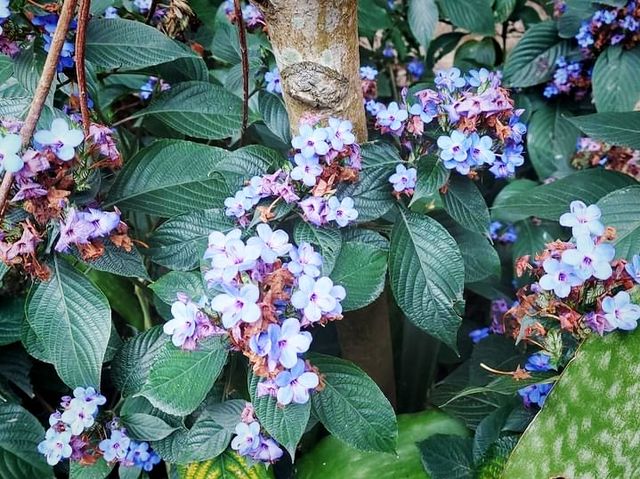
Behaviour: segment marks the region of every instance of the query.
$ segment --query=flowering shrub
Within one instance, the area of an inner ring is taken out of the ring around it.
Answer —
[[[614,379],[608,361],[626,351],[635,359],[640,311],[640,250],[637,119],[638,2],[498,2],[475,0],[471,10],[456,0],[320,2],[310,15],[303,2],[157,2],[0,2],[0,417],[0,477],[326,477],[338,462],[312,463],[340,443],[340,457],[364,458],[359,474],[449,478],[454,470],[469,477],[499,477],[517,441],[540,445],[539,424],[561,437],[550,417],[580,418],[580,426],[605,423],[623,432],[637,411],[627,369],[600,414],[576,400],[587,381],[567,385],[581,364],[592,360],[593,391]],[[610,465],[635,442],[608,431],[605,439],[563,440],[558,454],[581,459],[572,469],[546,468],[540,477],[594,476],[584,465],[592,457],[604,457],[599,477],[633,476]],[[405,413],[438,408],[424,426]]]

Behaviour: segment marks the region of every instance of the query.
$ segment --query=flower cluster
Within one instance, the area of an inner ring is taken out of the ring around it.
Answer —
[[[186,350],[195,350],[199,342],[208,337],[225,334],[225,330],[215,325],[203,309],[206,305],[206,299],[202,298],[198,303],[193,302],[185,293],[178,293],[178,300],[172,304],[171,311],[172,319],[165,323],[163,327],[165,334],[171,335],[173,344]]]
[[[604,6],[596,11],[589,19],[583,22],[578,33],[575,37],[584,54],[589,57],[596,56],[608,46],[621,45],[626,48],[632,48],[640,42],[640,6],[636,0],[630,0],[622,7],[618,8],[610,6]]]
[[[616,146],[589,138],[580,138],[577,143],[577,149],[571,161],[572,165],[580,169],[592,167],[603,167],[607,169],[621,172],[640,180],[640,151],[625,147]]]
[[[518,394],[522,397],[524,405],[528,407],[535,405],[542,407],[547,397],[553,386],[553,383],[537,383],[525,387],[518,390]],[[525,370],[529,372],[545,372],[556,369],[551,356],[545,352],[539,352],[531,355],[528,359],[525,365]]]
[[[264,75],[264,79],[266,83],[266,91],[270,92],[275,94],[282,95],[282,87],[280,73],[278,68],[276,66],[271,70],[267,71]]]
[[[591,89],[591,79],[593,67],[591,63],[583,60],[569,62],[563,57],[559,57],[556,61],[553,79],[546,86],[543,93],[546,98],[552,98],[561,95],[570,95],[577,100],[582,100],[588,95]]]
[[[161,460],[160,456],[152,450],[147,442],[138,442],[128,437],[126,429],[120,426],[118,418],[115,418],[107,424],[107,428],[110,432],[109,437],[104,439],[99,442],[98,447],[103,456],[104,460],[111,464],[116,462],[125,467],[136,467],[148,472],[150,472]]]
[[[504,244],[514,243],[517,239],[517,232],[513,224],[506,224],[506,225],[499,221],[492,221],[489,227],[490,236],[492,240],[499,243]]]
[[[231,442],[231,448],[236,451],[241,455],[249,458],[254,461],[269,464],[273,463],[280,459],[283,455],[283,451],[276,441],[261,432],[261,427],[254,415],[254,410],[251,404],[247,403],[241,416],[242,420],[235,426],[235,435]]]
[[[288,204],[296,203],[306,221],[318,226],[333,222],[340,227],[344,227],[357,219],[358,213],[351,198],[346,197],[340,200],[334,195],[335,189],[341,182],[353,182],[357,180],[361,164],[360,148],[356,141],[351,122],[330,117],[326,126],[303,124],[299,130],[299,135],[292,138],[293,155],[290,159],[292,164],[278,170],[272,174],[253,177],[246,186],[225,200],[226,214],[236,218],[242,226],[250,223],[249,213],[264,199],[269,198],[271,203],[267,206],[258,206],[261,221],[267,222],[274,217],[273,208],[281,200]]]
[[[103,255],[104,249],[101,239],[115,235],[126,233],[126,225],[120,221],[120,212],[117,210],[113,212],[106,212],[99,209],[90,208],[86,211],[79,211],[73,207],[69,207],[64,214],[64,218],[60,222],[60,234],[55,246],[57,252],[68,252],[71,245],[75,245],[85,259],[94,259]],[[130,250],[130,246],[126,249]]]
[[[512,177],[517,167],[523,164],[523,137],[527,129],[519,119],[524,110],[515,110],[509,94],[501,85],[500,76],[485,69],[470,71],[466,77],[456,68],[436,72],[435,89],[425,89],[416,93],[417,102],[412,104],[392,102],[386,107],[379,103],[367,105],[368,109],[376,112],[376,127],[381,133],[394,135],[418,157],[430,152],[437,144],[437,153],[446,168],[464,175],[486,166],[497,178]],[[434,129],[443,133],[435,139],[425,132],[426,125],[433,125]]]
[[[70,22],[67,38],[63,45],[58,62],[57,69],[60,73],[64,68],[72,68],[75,64],[74,56],[75,52],[75,46],[74,41],[75,35],[75,31],[77,27],[77,22],[75,19]],[[49,52],[54,33],[59,19],[59,15],[54,13],[48,14],[33,17],[32,22],[33,25],[42,29],[44,41],[44,51]]]

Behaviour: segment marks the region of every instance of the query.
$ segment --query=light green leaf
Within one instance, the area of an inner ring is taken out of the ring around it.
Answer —
[[[518,42],[507,58],[504,70],[504,84],[513,87],[527,87],[537,85],[550,79],[555,69],[555,62],[561,56],[565,56],[569,51],[569,43],[565,40],[560,39],[557,34],[555,22],[550,20],[533,25]]]
[[[199,343],[197,349],[193,351],[183,350],[168,342],[161,348],[152,364],[148,379],[139,394],[148,399],[152,405],[169,414],[182,416],[192,413],[202,402],[212,387],[226,362],[227,352],[220,337],[213,337]]]
[[[34,416],[17,404],[1,403],[0,408],[0,476],[4,479],[20,479],[31,478],[46,479],[53,478],[53,470],[46,464],[44,456],[37,452],[37,446],[44,438],[45,432],[43,427]]]
[[[227,151],[215,147],[179,140],[159,140],[148,147],[139,151],[134,157],[127,161],[117,177],[111,189],[109,198],[112,204],[116,203],[124,209],[166,217],[170,217],[191,211],[206,209],[221,203],[235,190],[237,183],[229,178],[235,175],[224,175],[213,173],[219,162],[228,155]]]
[[[295,241],[298,246],[304,242],[310,243],[321,254],[323,261],[322,270],[322,274],[326,276],[330,275],[334,268],[343,243],[340,230],[336,228],[329,228],[325,227],[321,228],[316,227],[304,221],[300,220],[295,225],[293,235]]]
[[[475,183],[469,179],[460,175],[453,175],[450,180],[446,193],[441,195],[445,210],[462,226],[467,229],[480,233],[488,233],[490,218],[488,208],[482,195]]]
[[[160,418],[149,414],[141,413],[135,413],[133,414],[126,414],[121,417],[122,423],[127,429],[127,434],[133,439],[140,441],[160,440],[166,437],[177,429],[168,424]]]
[[[200,261],[200,256],[206,247],[209,234],[214,231],[226,233],[236,226],[221,208],[189,213],[175,217],[165,222],[155,230],[150,239],[147,252],[155,263],[175,270],[186,271],[194,269]]]
[[[463,260],[456,242],[440,224],[431,218],[401,210],[392,232],[389,256],[389,272],[392,290],[401,309],[414,324],[455,349],[457,330],[461,322],[460,311],[464,303],[462,296],[464,284],[464,269]]]
[[[135,113],[132,118],[152,116],[174,130],[190,137],[213,140],[231,137],[239,132],[242,122],[242,100],[222,87],[209,83],[193,81],[178,84],[154,98],[149,106],[145,109]]]
[[[439,4],[445,17],[449,18],[454,25],[474,33],[478,33],[493,36],[495,33],[495,27],[492,8],[490,0],[468,0],[464,2],[457,0],[439,0]]]
[[[311,401],[304,404],[298,404],[292,403],[285,406],[278,405],[276,399],[269,395],[258,397],[257,392],[257,386],[261,379],[251,373],[248,378],[248,386],[252,403],[255,409],[256,415],[261,424],[274,439],[288,450],[292,458],[295,458],[296,447],[306,428],[309,419],[311,408]]]
[[[111,312],[106,296],[84,276],[59,257],[55,256],[51,265],[52,273],[49,281],[40,283],[36,286],[27,306],[27,320],[31,329],[44,349],[46,357],[51,361],[60,377],[70,388],[92,386],[99,388],[101,371],[111,330]]]
[[[518,0],[496,0],[493,7],[495,20],[497,23],[501,23],[506,22],[514,11],[518,3]]]
[[[331,274],[331,278],[336,285],[342,285],[346,290],[347,296],[341,303],[344,311],[350,311],[362,308],[370,304],[378,298],[384,289],[387,266],[387,252],[377,246],[360,242],[345,242],[336,261],[336,265]]]
[[[570,121],[588,136],[603,141],[607,142],[613,145],[626,146],[636,149],[640,149],[640,111],[634,111],[632,112],[622,112],[600,113],[571,118]]]
[[[640,67],[640,48],[635,48],[630,50],[624,49],[620,46],[614,46],[605,49],[597,58],[592,75],[594,101],[598,112],[622,112],[634,110],[640,105],[640,84],[637,77]]]
[[[422,47],[427,49],[435,33],[439,17],[438,8],[435,0],[409,0],[408,13],[407,13],[409,25],[411,31]]]
[[[184,48],[155,28],[138,21],[119,19],[101,19],[95,18],[90,21],[87,31],[86,50],[86,59],[95,66],[104,70],[114,69],[123,70],[134,70],[171,61],[181,57],[194,57],[196,54]]]
[[[288,115],[283,102],[279,96],[262,90],[259,94],[259,108],[263,121],[272,133],[288,146],[291,140],[291,136]]]
[[[375,383],[357,366],[347,361],[333,357],[313,353],[310,357],[313,364],[318,367],[324,378],[325,389],[312,395],[312,403],[314,412],[329,432],[341,440],[357,449],[365,451],[395,452],[397,437],[397,426],[395,414],[391,405]]]
[[[602,220],[605,225],[616,228],[616,237],[614,243],[616,250],[616,258],[623,258],[630,260],[635,255],[640,253],[640,211],[638,207],[640,204],[640,185],[634,185],[613,192],[600,199],[597,203],[602,212]]]
[[[227,450],[214,459],[202,462],[197,462],[177,467],[177,479],[253,479],[273,479],[273,468],[267,469],[264,464],[259,463],[253,464],[243,457],[231,450]]]
[[[161,277],[149,286],[162,301],[168,304],[174,303],[177,299],[177,293],[185,293],[196,301],[205,294],[201,273],[191,272],[185,272],[171,271]]]

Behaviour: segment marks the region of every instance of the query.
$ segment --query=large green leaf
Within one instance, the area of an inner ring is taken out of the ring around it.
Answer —
[[[363,164],[359,181],[353,184],[344,186],[338,188],[339,197],[349,196],[353,198],[355,203],[355,209],[359,212],[358,222],[370,221],[381,217],[391,209],[394,203],[392,192],[388,179],[395,170],[395,165],[401,162],[397,149],[389,144],[381,143],[367,143],[362,145],[362,151]]]
[[[559,35],[563,38],[572,38],[577,34],[583,21],[587,20],[596,11],[596,5],[590,0],[566,0],[564,11],[557,20]]]
[[[105,248],[104,254],[95,260],[87,261],[82,261],[95,270],[111,273],[119,276],[130,277],[136,277],[148,279],[148,274],[144,265],[143,260],[138,250],[134,245],[129,253],[122,248],[118,248],[110,240],[104,243]]]
[[[474,33],[477,33],[494,36],[495,32],[495,27],[492,9],[490,0],[468,0],[464,2],[457,0],[439,0],[439,4],[442,10],[444,16],[449,18],[454,25]]]
[[[149,400],[152,405],[169,414],[178,415],[186,415],[192,413],[202,402],[212,387],[226,362],[227,356],[227,351],[220,337],[213,337],[199,343],[197,349],[193,351],[185,351],[168,342],[159,351],[152,365],[147,382],[139,393]]]
[[[25,316],[25,301],[23,297],[18,296],[10,298],[3,298],[0,307],[0,346],[6,345],[20,340],[22,333],[22,329]]]
[[[242,122],[242,100],[222,87],[209,83],[193,81],[181,83],[164,92],[156,97],[147,108],[136,113],[131,117],[136,118],[146,116],[151,116],[158,119],[166,125],[176,131],[191,137],[213,140],[231,137],[239,132]]]
[[[53,478],[53,471],[46,463],[43,456],[37,452],[37,444],[44,439],[44,429],[37,419],[20,406],[15,404],[3,403],[0,407],[0,476],[4,479],[15,479],[38,478],[46,479]]]
[[[461,322],[460,310],[464,304],[462,296],[464,284],[464,269],[463,260],[456,242],[440,224],[431,218],[401,210],[392,232],[389,259],[389,270],[392,290],[399,305],[403,311],[412,322],[438,339],[455,348],[458,328]]]
[[[283,102],[279,96],[262,90],[259,94],[259,109],[263,120],[269,130],[285,144],[288,146],[291,140],[291,135],[288,115]]]
[[[553,106],[544,105],[533,113],[529,121],[527,137],[527,150],[533,166],[539,178],[544,180],[558,172],[565,173],[572,171],[569,162],[576,150],[576,143],[581,133],[566,117],[571,114],[558,104]]]
[[[533,257],[544,249],[546,244],[562,237],[563,235],[563,229],[558,223],[549,221],[539,221],[535,222],[529,219],[525,219],[515,223],[517,234],[517,238],[512,247],[514,263],[521,256],[529,255]]]
[[[588,136],[600,140],[616,145],[640,149],[640,111],[634,111],[632,112],[622,112],[600,113],[571,118],[570,121],[574,124]]]
[[[46,357],[51,361],[60,377],[69,387],[92,386],[99,388],[102,363],[104,359],[111,330],[111,312],[106,296],[84,276],[59,257],[55,256],[51,265],[52,272],[50,280],[37,284],[27,306],[27,320],[30,327],[44,349]]]
[[[127,430],[127,434],[132,438],[139,441],[160,440],[166,437],[178,428],[169,425],[162,419],[153,415],[144,413],[123,414],[121,418],[123,424]]]
[[[205,294],[202,277],[199,272],[187,272],[171,271],[157,280],[149,286],[162,301],[168,304],[174,303],[177,299],[177,293],[187,293],[192,299],[197,300]]]
[[[320,228],[314,226],[305,221],[300,220],[295,225],[293,235],[295,241],[298,246],[303,242],[310,243],[322,256],[323,263],[322,268],[323,275],[329,276],[333,270],[340,252],[343,243],[341,233],[339,229],[326,227]]]
[[[634,110],[640,102],[640,83],[637,76],[640,69],[640,48],[635,48],[631,50],[624,49],[620,46],[606,48],[598,57],[594,66],[592,79],[593,85],[593,96],[596,107],[599,112],[621,112]]]
[[[409,0],[408,14],[408,20],[411,31],[423,48],[427,49],[435,33],[439,18],[438,8],[435,0]]]
[[[529,87],[545,82],[550,79],[555,69],[555,63],[558,58],[567,54],[569,50],[569,42],[558,38],[555,22],[549,20],[532,26],[518,42],[507,58],[504,70],[504,80],[506,85],[513,87]]]
[[[260,423],[273,438],[287,449],[292,458],[295,458],[296,447],[306,428],[309,420],[311,408],[311,403],[299,404],[292,403],[285,406],[278,405],[276,399],[269,395],[258,397],[257,392],[257,387],[261,379],[251,373],[248,378],[248,386],[251,398],[251,401],[254,406],[256,415]]]
[[[453,175],[449,183],[446,193],[441,195],[445,210],[452,217],[462,226],[467,229],[480,233],[488,233],[490,218],[489,212],[483,196],[474,182],[467,178],[460,175]]]
[[[569,211],[569,204],[575,200],[581,200],[588,204],[595,203],[604,196],[613,191],[636,183],[634,179],[627,175],[617,172],[599,169],[587,169],[550,183],[538,186],[532,189],[526,194],[509,196],[502,201],[494,203],[492,210],[499,215],[507,214],[513,219],[523,219],[529,216],[535,216],[546,219],[556,220],[565,212]]]
[[[502,188],[494,200],[491,212],[492,221],[493,220],[508,222],[514,222],[522,218],[518,213],[519,212],[511,213],[501,210],[497,207],[509,201],[510,197],[515,197],[526,194],[538,185],[536,181],[525,179],[514,179]]]
[[[597,203],[602,212],[602,220],[605,225],[616,228],[616,236],[614,243],[616,250],[616,258],[625,258],[629,261],[635,255],[640,253],[640,185],[634,185],[611,193],[604,197]]]
[[[99,458],[94,464],[85,465],[75,461],[70,462],[69,479],[105,479],[111,472],[115,464],[108,464],[103,458]]]
[[[593,336],[582,345],[547,398],[544,407],[524,433],[508,461],[503,477],[566,477],[581,478],[592,477],[629,478],[636,477],[640,466],[640,458],[636,453],[640,427],[640,403],[637,392],[637,365],[640,361],[640,331],[608,334],[604,337]]]
[[[127,162],[117,177],[110,191],[111,204],[116,203],[124,209],[167,217],[191,211],[206,209],[220,203],[234,191],[237,183],[228,184],[232,175],[222,175],[214,172],[217,166],[228,154],[225,150],[205,145],[179,140],[161,140],[140,151]]]
[[[202,253],[207,244],[208,235],[214,231],[227,232],[234,228],[234,224],[222,209],[209,209],[211,210],[198,211],[178,216],[167,221],[155,230],[150,239],[147,253],[155,263],[175,270],[186,271],[194,269],[198,264]]]
[[[164,334],[161,326],[156,326],[151,329],[139,334],[126,342],[117,353],[111,365],[111,376],[114,386],[121,391],[123,396],[130,396],[139,392],[147,381],[151,368],[160,352],[169,341],[169,336]]]
[[[155,28],[138,21],[119,19],[103,19],[95,18],[90,21],[87,31],[86,50],[86,59],[95,66],[104,69],[134,70],[171,61],[181,57],[194,57],[195,53],[184,48]]]
[[[314,412],[329,432],[341,440],[357,449],[365,451],[395,452],[397,437],[397,426],[395,414],[391,405],[375,383],[357,366],[347,361],[333,357],[313,353],[310,357],[313,364],[319,368],[324,380],[324,389],[312,395],[312,403]]]
[[[438,196],[439,190],[447,181],[450,175],[450,170],[446,169],[442,161],[435,155],[421,157],[418,162],[417,171],[417,179],[414,194],[411,200],[411,205],[419,201],[432,201]]]
[[[273,468],[267,469],[264,465],[259,463],[255,464],[251,463],[245,458],[235,452],[227,449],[226,451],[214,459],[202,462],[197,462],[177,467],[177,479],[273,479]]]
[[[438,434],[431,437],[419,444],[425,469],[433,479],[474,479],[476,476],[473,455],[473,439],[459,436]]]

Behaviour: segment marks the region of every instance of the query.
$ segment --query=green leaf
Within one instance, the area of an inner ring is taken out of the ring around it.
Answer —
[[[518,3],[518,0],[496,0],[493,7],[494,12],[495,22],[500,23],[506,22],[514,11]]]
[[[229,183],[229,175],[214,174],[217,164],[228,155],[227,151],[215,147],[179,140],[160,140],[141,150],[132,158],[126,162],[112,186],[109,197],[112,204],[116,203],[124,209],[165,217],[169,217],[192,211],[206,209],[217,203],[222,203],[224,199],[232,194],[232,188]]]
[[[288,146],[291,140],[291,136],[288,115],[283,102],[280,96],[264,91],[260,91],[259,96],[259,110],[263,120],[269,130],[285,144]]]
[[[267,469],[262,463],[250,464],[248,460],[231,450],[226,450],[219,456],[211,460],[184,465],[177,468],[177,479],[198,479],[202,478],[213,479],[269,479],[273,478],[273,468]]]
[[[148,279],[149,277],[140,254],[137,248],[133,246],[131,251],[127,252],[125,249],[116,247],[111,241],[104,241],[105,250],[103,255],[95,260],[86,261],[82,260],[87,265],[96,270],[111,273],[119,276]]]
[[[631,112],[623,112],[599,113],[572,118],[569,120],[587,135],[587,136],[619,146],[627,146],[636,149],[640,149],[640,111],[635,111]]]
[[[388,181],[389,176],[395,171],[395,166],[401,162],[397,149],[385,143],[364,143],[361,150],[363,163],[359,181],[354,184],[338,187],[338,197],[350,196],[354,199],[355,207],[359,214],[358,222],[370,221],[381,217],[389,211],[395,203],[391,194],[392,189]]]
[[[459,309],[463,306],[464,269],[463,260],[456,242],[442,226],[433,219],[405,211],[401,211],[392,232],[389,259],[389,272],[392,290],[401,309],[414,324],[455,349],[457,330],[461,322]]]
[[[640,185],[635,185],[612,192],[597,202],[602,212],[602,220],[605,225],[616,228],[616,237],[613,243],[616,249],[616,258],[624,258],[630,261],[633,256],[640,253],[640,212],[638,208],[640,200]]]
[[[334,357],[317,354],[311,354],[310,359],[324,377],[325,389],[312,395],[312,403],[314,412],[328,431],[342,441],[360,450],[366,451],[395,452],[397,437],[397,426],[395,414],[391,405],[375,383],[357,366],[347,361]]]
[[[640,70],[640,48],[635,48],[630,50],[624,49],[620,46],[614,46],[605,49],[603,53],[598,56],[594,67],[592,76],[594,101],[598,112],[622,112],[634,110],[640,104],[640,84],[637,75]]]
[[[518,42],[507,58],[504,70],[504,83],[511,87],[529,87],[548,81],[555,70],[555,62],[561,56],[565,56],[569,50],[569,42],[558,38],[555,22],[551,21],[545,21],[532,26]]]
[[[162,326],[156,326],[125,342],[112,361],[111,370],[111,377],[114,385],[125,397],[138,393],[147,382],[151,368],[160,352],[169,341],[169,337],[163,333]]]
[[[19,297],[3,298],[0,307],[0,347],[20,340],[22,333],[22,329],[25,318],[25,298]]]
[[[488,233],[490,220],[489,212],[483,196],[473,181],[460,175],[453,175],[450,180],[446,193],[441,194],[445,210],[463,227],[479,233]]]
[[[473,444],[473,454],[475,461],[479,460],[485,455],[492,445],[498,439],[507,420],[514,408],[514,404],[507,404],[493,412],[482,420],[476,429]]]
[[[358,0],[358,24],[360,36],[372,36],[379,30],[384,30],[391,27],[391,23],[388,11],[375,0]]]
[[[584,342],[551,391],[542,410],[538,413],[524,433],[510,457],[502,477],[586,477],[635,477],[640,466],[640,459],[633,452],[636,448],[638,430],[640,426],[640,404],[637,400],[637,365],[640,361],[640,331],[616,332],[601,337],[593,335]]]
[[[418,201],[432,199],[437,197],[439,190],[449,179],[450,171],[445,168],[443,163],[436,155],[422,156],[418,161],[416,187],[410,205],[412,205]]]
[[[140,441],[160,440],[166,437],[177,429],[168,424],[160,418],[149,414],[141,413],[135,413],[128,415],[123,415],[121,418],[123,424],[127,429],[127,434],[133,439]]]
[[[533,166],[539,178],[544,180],[559,172],[571,172],[570,160],[576,151],[576,143],[581,133],[567,118],[571,114],[558,104],[552,106],[545,105],[533,113],[529,121],[527,136],[527,150]]]
[[[30,327],[44,349],[46,357],[52,362],[60,378],[71,388],[91,386],[99,388],[101,371],[111,330],[111,311],[106,297],[87,278],[55,255],[52,265],[52,273],[49,281],[40,283],[36,286],[27,306],[27,320]]]
[[[469,70],[474,68],[483,67],[492,69],[496,62],[496,45],[494,39],[489,37],[478,40],[470,40],[463,43],[456,49],[453,65],[463,70]]]
[[[424,466],[426,470],[433,479],[473,479],[476,477],[473,457],[473,439],[469,438],[450,435],[437,434],[429,438],[418,445],[420,449]]]
[[[563,38],[570,38],[575,37],[579,30],[582,22],[590,18],[596,10],[595,4],[590,0],[569,0],[565,2],[565,9],[562,15],[557,19],[559,35]]]
[[[119,314],[130,325],[139,330],[144,330],[144,321],[142,309],[139,301],[135,294],[135,285],[129,279],[112,274],[95,270],[89,270],[84,273],[106,296],[111,308]],[[110,341],[114,338],[113,332]]]
[[[438,36],[430,43],[426,58],[426,62],[427,66],[431,67],[449,53],[454,50],[459,42],[466,34],[462,32],[448,32]]]
[[[347,242],[343,244],[332,273],[331,278],[336,285],[342,285],[346,290],[347,296],[341,303],[344,311],[350,311],[362,308],[370,304],[378,298],[384,289],[387,266],[387,251],[373,245],[360,242]]]
[[[265,174],[270,167],[277,168],[283,164],[284,157],[281,153],[271,148],[260,145],[248,145],[229,153],[220,163],[216,169],[223,172],[235,173],[243,177],[243,179],[248,180],[253,176]]]
[[[518,195],[510,196],[498,204],[494,204],[492,211],[501,216],[508,214],[513,220],[525,218],[531,216],[552,220],[558,220],[561,214],[569,210],[569,204],[575,200],[581,200],[588,204],[596,203],[602,197],[613,191],[636,183],[634,179],[627,175],[612,171],[597,169],[587,169],[550,183],[538,186],[532,189],[525,195]]]
[[[491,212],[492,220],[496,221],[513,222],[519,220],[521,217],[518,212],[512,213],[502,211],[500,207],[504,204],[521,195],[525,195],[529,193],[529,191],[538,186],[538,182],[528,179],[516,179],[511,181],[503,188],[500,191],[494,200]]]
[[[13,64],[12,60],[9,56],[2,54],[0,57],[0,84],[2,84],[6,81],[12,76],[13,72]]]
[[[93,465],[83,465],[75,461],[70,462],[70,466],[69,479],[105,479],[110,473],[114,466],[114,464],[108,464],[103,458],[99,458]]]
[[[286,448],[293,459],[295,459],[296,447],[305,431],[309,419],[311,408],[311,403],[299,404],[292,403],[285,406],[278,405],[276,399],[269,395],[258,397],[257,392],[257,387],[261,379],[251,373],[248,378],[248,386],[251,397],[251,401],[254,406],[257,417],[260,423],[275,440]]]
[[[239,132],[242,122],[242,100],[222,87],[209,83],[194,81],[181,83],[155,97],[147,108],[133,114],[131,118],[150,116],[159,120],[167,126],[178,132],[191,137],[211,140],[227,138],[235,135]]]
[[[20,479],[31,478],[46,479],[53,478],[53,470],[46,464],[44,456],[37,452],[37,445],[43,440],[45,432],[43,427],[34,416],[17,404],[1,403],[0,408],[0,476],[4,479]]]
[[[134,70],[171,61],[181,57],[195,57],[194,53],[182,47],[155,28],[136,21],[120,19],[103,19],[93,18],[89,23],[86,42],[86,59],[98,68],[105,70],[113,69],[124,70]]]
[[[227,351],[220,337],[214,337],[198,343],[198,349],[191,351],[185,351],[168,342],[161,348],[151,367],[148,379],[139,394],[148,399],[152,405],[169,414],[184,416],[193,412],[202,402],[212,387],[226,362]]]
[[[409,0],[408,13],[408,20],[411,31],[422,47],[427,49],[435,33],[439,18],[438,8],[435,0]]]
[[[477,33],[494,36],[495,32],[495,28],[493,14],[491,7],[491,2],[488,0],[468,0],[464,2],[457,0],[439,0],[439,4],[445,17],[449,18],[454,25],[474,33]]]
[[[322,274],[326,276],[330,275],[333,270],[340,252],[343,243],[340,229],[327,227],[319,228],[301,220],[295,223],[293,235],[295,241],[298,246],[304,242],[310,243],[321,254],[323,261],[322,270]]]
[[[196,301],[205,294],[202,278],[200,273],[192,272],[185,272],[171,271],[158,279],[149,286],[162,301],[168,304],[174,303],[177,299],[177,293],[181,292],[186,294]]]
[[[155,263],[175,270],[186,271],[194,269],[199,263],[200,257],[206,246],[209,234],[214,231],[226,233],[236,226],[225,213],[223,209],[210,209],[181,215],[168,220],[156,229],[149,240],[149,248],[147,252]]]
[[[513,245],[513,258],[514,262],[521,256],[529,255],[533,257],[544,249],[546,244],[562,237],[563,233],[562,227],[556,222],[545,221],[535,222],[529,219],[525,219],[517,222],[515,225],[517,232],[517,239]]]

